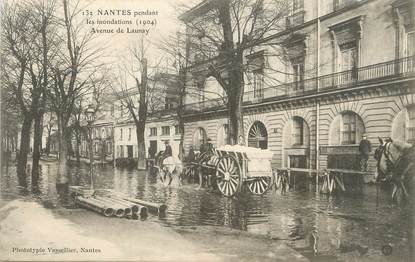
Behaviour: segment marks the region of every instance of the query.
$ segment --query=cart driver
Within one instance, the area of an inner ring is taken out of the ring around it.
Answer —
[[[207,152],[213,152],[214,150],[213,144],[211,143],[211,139],[209,138],[207,138],[206,143],[202,144],[200,148],[200,152],[201,154]]]
[[[169,142],[167,139],[165,142],[165,149],[162,154],[160,162],[163,163],[164,159],[168,158],[166,157],[171,157],[172,155],[172,149],[170,145],[169,146]]]

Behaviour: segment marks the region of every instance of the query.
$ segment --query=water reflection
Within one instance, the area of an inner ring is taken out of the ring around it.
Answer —
[[[208,188],[197,189],[192,183],[177,187],[167,187],[161,184],[154,175],[129,169],[114,169],[109,166],[97,166],[94,178],[94,186],[98,189],[110,189],[149,201],[167,203],[168,210],[165,216],[157,217],[152,216],[148,219],[156,220],[166,226],[183,226],[212,225],[232,228],[268,236],[269,238],[283,240],[304,254],[312,258],[335,257],[342,253],[354,251],[364,254],[365,252],[380,253],[380,248],[387,243],[392,243],[402,256],[409,257],[410,247],[409,243],[411,226],[412,211],[405,208],[399,208],[390,203],[388,195],[382,192],[377,196],[375,186],[366,186],[363,195],[331,196],[316,195],[314,190],[289,191],[284,194],[271,192],[264,196],[255,196],[245,192],[235,198],[226,198]],[[2,172],[1,183],[1,199],[11,199],[23,196],[38,200],[47,208],[73,207],[69,193],[69,185],[90,186],[89,169],[87,165],[71,165],[66,175],[57,175],[57,164],[52,162],[43,162],[38,181],[31,182],[29,177],[19,182],[15,175],[16,169],[11,165],[6,172]]]

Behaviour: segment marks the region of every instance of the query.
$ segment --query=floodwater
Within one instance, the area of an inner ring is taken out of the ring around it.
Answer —
[[[400,261],[411,261],[411,238],[410,233],[413,214],[409,208],[398,207],[389,200],[390,196],[384,189],[379,189],[374,185],[365,185],[362,192],[357,191],[347,194],[329,196],[316,193],[315,186],[299,186],[284,193],[272,190],[263,196],[256,196],[244,191],[237,197],[227,199],[211,188],[199,188],[190,182],[180,186],[164,186],[154,175],[135,170],[119,169],[108,166],[97,166],[93,177],[95,189],[111,189],[149,201],[166,203],[169,209],[164,217],[151,216],[147,219],[157,221],[166,227],[214,225],[233,228],[267,236],[273,239],[285,241],[289,245],[311,260],[341,260],[342,254],[353,252],[360,255],[382,254],[382,246],[392,247],[392,253],[387,260]],[[67,177],[56,177],[56,162],[42,162],[42,171],[37,185],[32,185],[30,179],[25,186],[19,186],[15,173],[15,167],[3,168],[1,178],[1,200],[10,200],[21,197],[32,198],[42,203],[45,208],[74,208],[68,193],[68,185],[90,185],[90,177],[87,164],[71,165]]]

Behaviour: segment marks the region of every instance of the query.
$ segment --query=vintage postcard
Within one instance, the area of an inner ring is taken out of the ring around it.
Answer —
[[[410,0],[5,0],[0,3],[1,98],[0,261],[415,261],[415,2]]]

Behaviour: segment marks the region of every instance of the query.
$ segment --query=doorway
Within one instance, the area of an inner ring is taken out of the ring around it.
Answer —
[[[128,158],[133,158],[133,146],[131,145],[127,145],[127,150]]]

